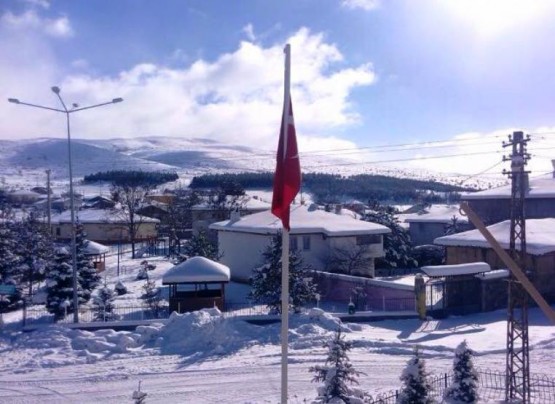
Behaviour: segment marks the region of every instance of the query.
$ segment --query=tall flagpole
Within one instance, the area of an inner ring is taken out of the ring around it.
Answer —
[[[288,399],[288,324],[289,294],[289,231],[284,225],[282,233],[282,273],[281,306],[281,349],[282,353],[281,372],[281,403],[286,404]],[[287,151],[287,135],[289,126],[290,88],[290,45],[288,44],[284,48],[285,58],[284,103],[283,114],[282,137],[284,140],[283,150],[284,154],[283,159]]]

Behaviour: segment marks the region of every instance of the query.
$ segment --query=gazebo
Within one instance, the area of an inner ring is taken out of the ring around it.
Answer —
[[[92,241],[88,240],[86,244],[85,251],[85,255],[91,257],[93,261],[94,266],[97,272],[103,272],[105,269],[105,259],[106,253],[110,252],[110,248],[99,243]]]
[[[225,286],[230,280],[230,269],[226,266],[203,257],[193,257],[173,267],[162,277],[162,285],[169,285],[169,302],[170,312],[176,311],[180,313],[198,310],[204,308],[216,307],[223,311],[225,304]]]

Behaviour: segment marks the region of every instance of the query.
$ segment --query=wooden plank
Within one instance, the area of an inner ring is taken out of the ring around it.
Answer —
[[[547,317],[555,324],[555,312],[524,273],[509,255],[501,246],[489,231],[475,212],[470,207],[467,202],[461,202],[461,209],[467,216],[485,238],[493,249],[512,273],[542,310]]]

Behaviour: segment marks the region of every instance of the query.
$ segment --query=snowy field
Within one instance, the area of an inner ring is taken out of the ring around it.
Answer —
[[[5,317],[7,323],[0,334],[0,403],[132,403],[131,395],[142,380],[141,390],[147,393],[147,403],[278,403],[280,396],[280,367],[279,324],[260,326],[250,324],[238,318],[223,318],[214,309],[183,315],[174,315],[167,321],[138,327],[135,331],[102,330],[93,332],[50,326],[37,331],[24,333],[18,331],[14,315]],[[365,324],[342,324],[335,318],[317,309],[308,313],[292,316],[290,321],[289,390],[291,403],[309,402],[316,397],[316,388],[308,368],[325,362],[325,351],[322,345],[340,325],[348,338],[355,345],[349,356],[356,369],[365,373],[360,379],[360,387],[374,394],[400,388],[399,377],[416,344],[421,348],[429,373],[438,374],[451,370],[454,348],[465,338],[476,352],[475,365],[480,370],[504,371],[506,326],[504,311],[440,320],[389,320]],[[530,314],[531,373],[552,375],[555,353],[555,326],[551,325],[539,310],[533,309]],[[143,281],[133,281],[140,262],[126,258],[120,262],[121,279],[133,293],[119,297],[118,304],[137,301]],[[157,257],[149,260],[158,267],[149,274],[159,282],[162,275],[172,264]],[[106,275],[108,285],[115,285],[117,265],[115,257],[109,257]],[[227,292],[238,301],[243,299],[248,288],[234,284]]]

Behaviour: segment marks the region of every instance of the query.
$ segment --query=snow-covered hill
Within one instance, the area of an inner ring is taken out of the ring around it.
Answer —
[[[274,151],[227,144],[208,139],[153,136],[130,139],[86,140],[72,139],[72,161],[73,173],[76,178],[96,172],[119,169],[140,170],[167,170],[176,172],[186,181],[196,175],[207,173],[238,172],[250,171],[254,172],[273,171],[275,164]],[[14,141],[0,141],[0,177],[28,177],[32,173],[43,172],[48,169],[52,170],[53,179],[63,180],[68,178],[68,156],[66,139],[40,138]],[[487,188],[498,185],[505,179],[501,178],[473,178],[469,181],[466,176],[436,173],[425,170],[419,170],[358,162],[346,157],[308,153],[300,156],[303,172],[323,172],[350,175],[362,173],[384,175],[401,178],[410,178],[439,181],[452,184]]]

